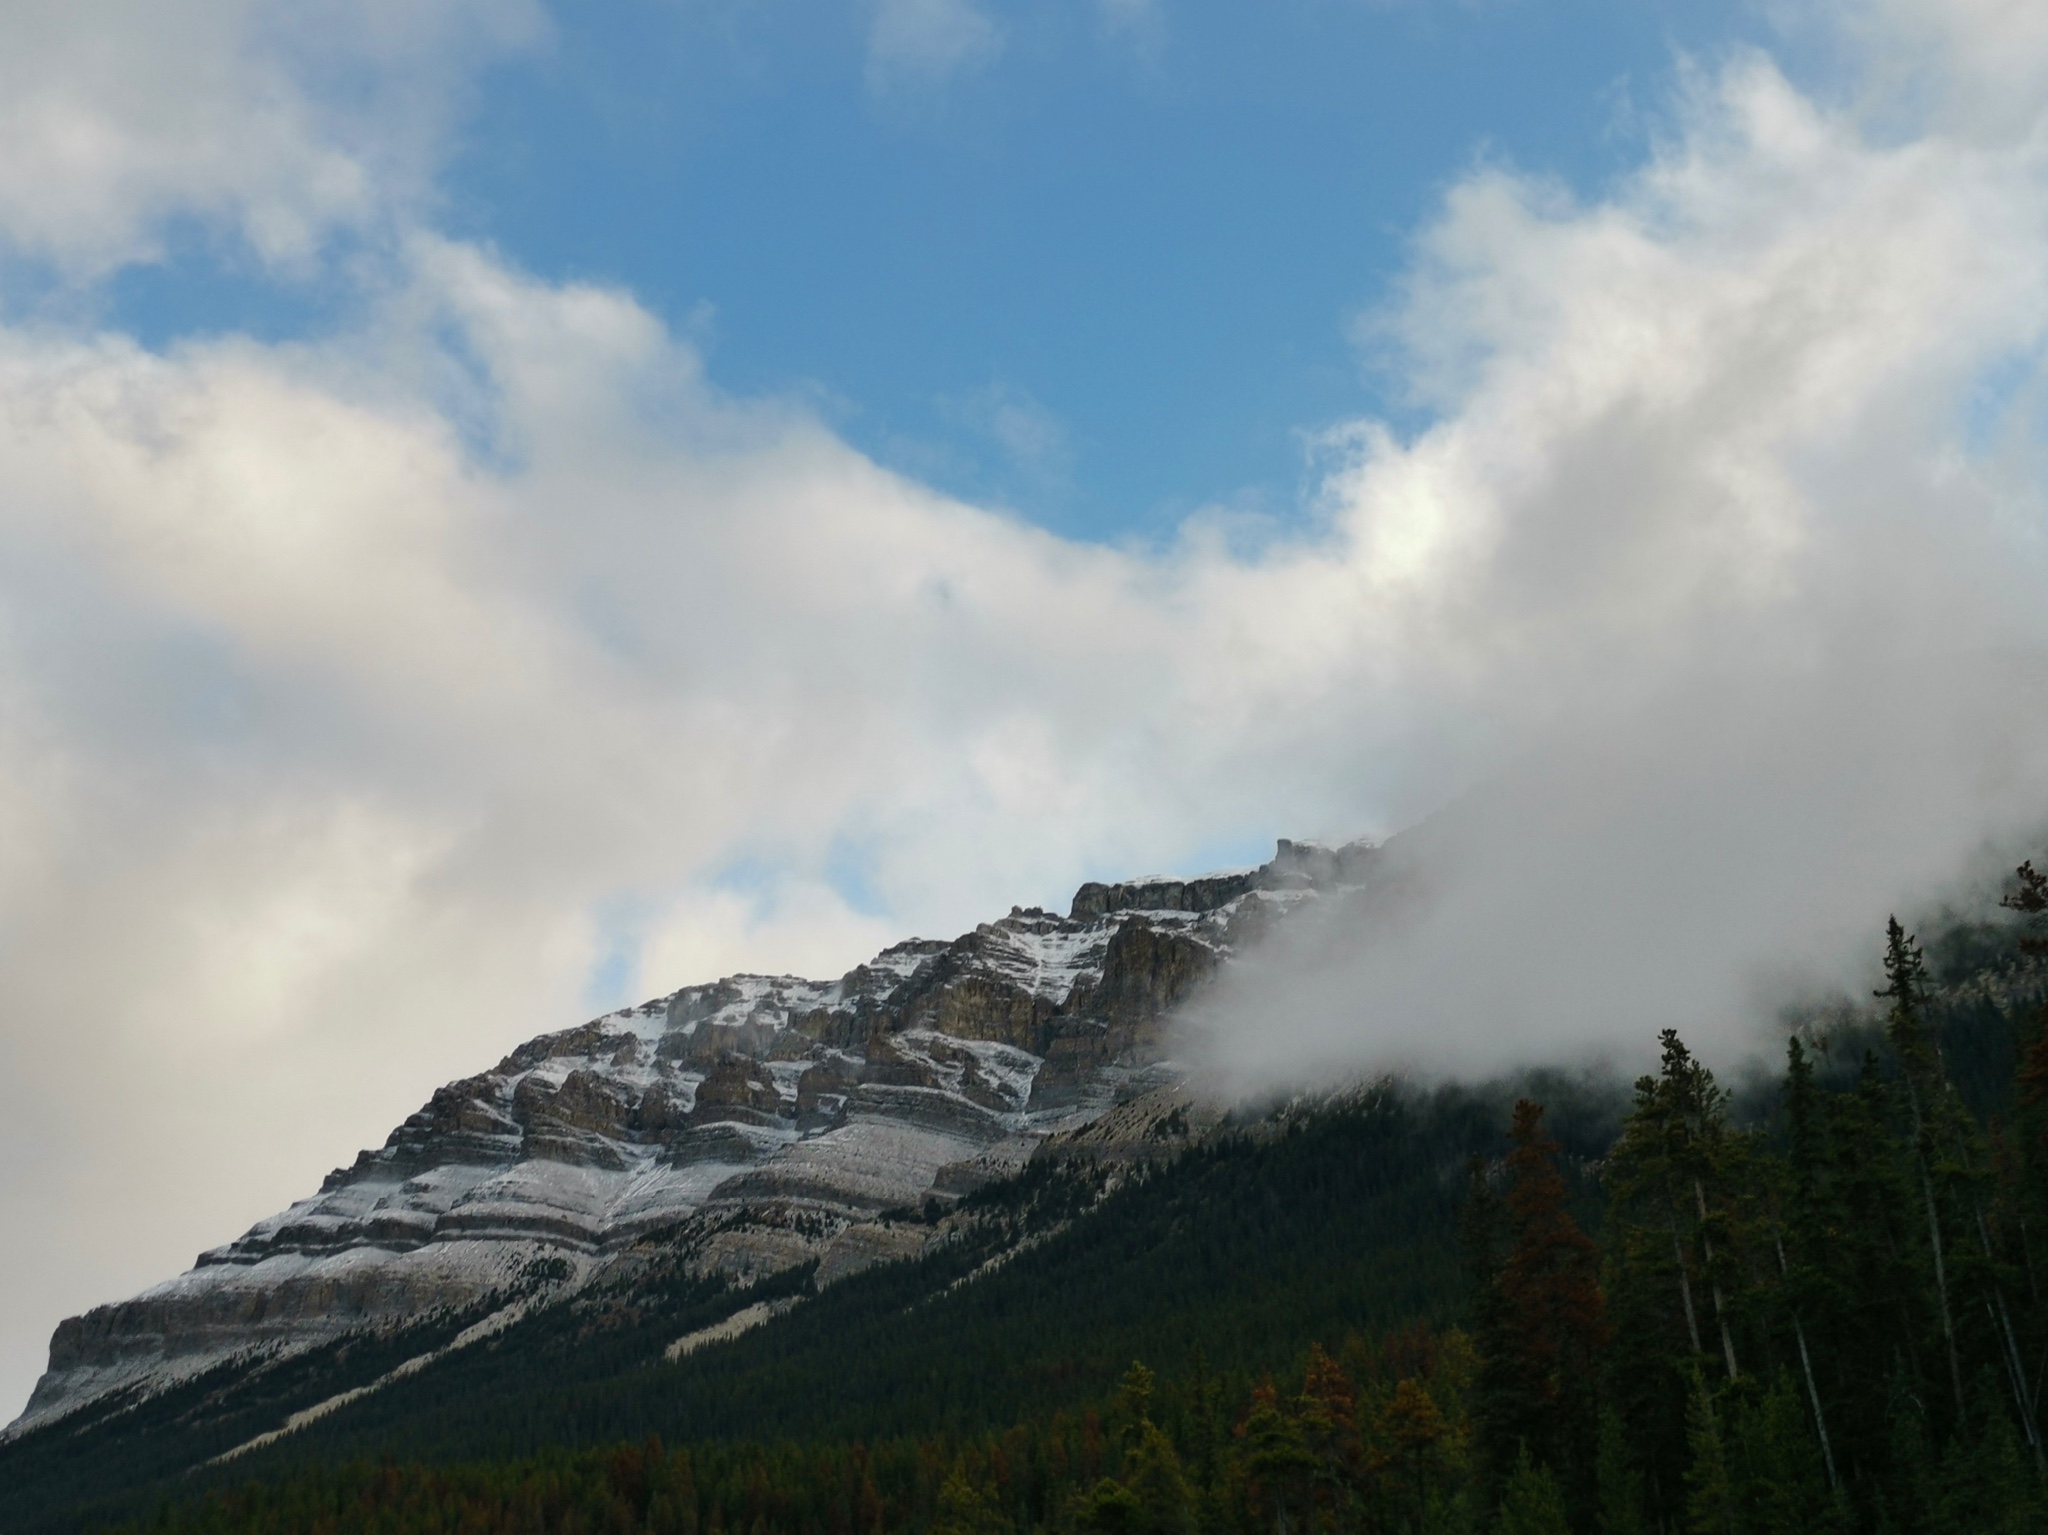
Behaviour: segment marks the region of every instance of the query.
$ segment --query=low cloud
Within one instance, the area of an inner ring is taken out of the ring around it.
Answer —
[[[1953,895],[1978,900],[2048,832],[2048,667],[2007,653],[1901,655],[1876,638],[1867,649],[1776,669],[1670,678],[1656,700],[1609,717],[1579,715],[1460,800],[1386,843],[1360,892],[1313,906],[1235,969],[1189,1022],[1188,1048],[1229,1083],[1260,1090],[1390,1071],[1473,1081],[1531,1066],[1589,1067],[1631,1075],[1652,1065],[1657,1031],[1673,1026],[1718,1070],[1754,1057],[1777,1061],[1794,1009],[1870,995],[1889,913],[1913,922]]]

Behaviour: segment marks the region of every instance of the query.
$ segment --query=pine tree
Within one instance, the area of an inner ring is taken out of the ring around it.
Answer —
[[[1599,1501],[1597,1529],[1600,1535],[1647,1535],[1649,1527],[1643,1510],[1642,1481],[1630,1458],[1627,1430],[1618,1412],[1610,1405],[1601,1411],[1596,1469]]]
[[[1991,1230],[1991,1164],[1983,1133],[1950,1080],[1929,1015],[1930,988],[1920,948],[1893,918],[1887,926],[1886,986],[1877,994],[1891,1001],[1887,1033],[1898,1053],[1913,1132],[1912,1151],[1925,1205],[1931,1258],[1956,1411],[1954,1422],[1959,1432],[1965,1421],[1962,1356],[1996,1361],[2029,1450],[2039,1468],[2048,1473],[2048,1453],[2038,1427],[2031,1377],[2008,1295],[2010,1281]],[[1970,1317],[1974,1345],[1965,1345],[1961,1318]],[[1951,1222],[1960,1240],[1950,1241]],[[1967,1295],[1971,1309],[1961,1311]]]
[[[2027,1009],[2016,1032],[2017,1055],[2010,1130],[1998,1149],[2000,1222],[2005,1231],[2021,1315],[2016,1321],[2021,1357],[2039,1360],[2048,1352],[2048,1004]],[[2003,897],[2001,904],[2021,915],[2023,926],[2017,945],[2022,963],[2032,965],[2048,958],[2048,876],[2037,871],[2029,860],[2015,871],[2016,886]],[[2038,1372],[2030,1385],[2030,1397],[2041,1390]],[[2036,1418],[2036,1442],[2042,1438]]]
[[[1955,1436],[1942,1462],[1936,1505],[1939,1527],[1995,1535],[2036,1535],[2048,1521],[2048,1507],[2044,1507],[2041,1482],[2003,1411],[1995,1405],[1999,1394],[1994,1390],[1983,1393],[1989,1400],[1975,1431]]]
[[[1558,1146],[1542,1129],[1542,1106],[1524,1098],[1515,1104],[1507,1168],[1509,1187],[1500,1221],[1507,1248],[1479,1309],[1476,1340],[1482,1360],[1476,1428],[1496,1486],[1523,1446],[1558,1471],[1568,1504],[1590,1511],[1593,1504],[1597,1409],[1595,1390],[1600,1355],[1608,1340],[1605,1300],[1598,1279],[1598,1250],[1568,1211],[1566,1183],[1557,1166]]]
[[[1935,1190],[1936,1134],[1930,1115],[1943,1079],[1937,1050],[1925,1016],[1929,986],[1921,948],[1893,916],[1888,919],[1884,972],[1888,983],[1875,994],[1891,1001],[1886,1034],[1900,1063],[1902,1088],[1910,1111],[1912,1159],[1924,1212],[1937,1309],[1957,1422],[1965,1416],[1963,1376],[1948,1274],[1947,1247]]]
[[[1690,1535],[1741,1535],[1735,1488],[1729,1467],[1727,1449],[1712,1397],[1696,1364],[1693,1368],[1688,1409],[1688,1441],[1691,1457],[1686,1476],[1686,1529]]]
[[[1746,1535],[1810,1535],[1826,1528],[1836,1513],[1820,1455],[1797,1389],[1788,1377],[1780,1375],[1760,1398],[1752,1394],[1730,1397],[1727,1405],[1728,1439],[1736,1502]]]
[[[1742,1187],[1751,1149],[1727,1126],[1727,1095],[1672,1029],[1660,1034],[1660,1072],[1637,1080],[1632,1110],[1602,1172],[1608,1194],[1606,1278],[1616,1331],[1606,1376],[1617,1407],[1631,1427],[1633,1458],[1644,1480],[1647,1509],[1658,1522],[1678,1519],[1685,1499],[1684,1480],[1692,1455],[1688,1419],[1691,1371],[1711,1365],[1727,1381],[1742,1373],[1735,1340],[1738,1304],[1749,1304],[1756,1255],[1745,1248],[1757,1192]]]
[[[1151,1425],[1150,1406],[1156,1383],[1154,1373],[1140,1361],[1133,1361],[1120,1381],[1116,1401],[1117,1414],[1121,1422],[1119,1437],[1126,1448],[1142,1439],[1144,1429]]]
[[[1316,1461],[1312,1495],[1315,1508],[1329,1525],[1343,1527],[1360,1493],[1363,1476],[1362,1450],[1357,1423],[1357,1398],[1354,1384],[1341,1366],[1318,1345],[1312,1345],[1305,1367],[1303,1389],[1292,1405],[1292,1414],[1301,1440]]]
[[[1398,1382],[1395,1392],[1382,1410],[1377,1426],[1382,1440],[1389,1445],[1388,1457],[1397,1504],[1407,1504],[1408,1515],[1403,1525],[1422,1535],[1431,1501],[1433,1486],[1451,1430],[1436,1402],[1420,1381],[1408,1376]]]
[[[1193,1529],[1195,1504],[1173,1443],[1150,1417],[1157,1378],[1142,1362],[1134,1361],[1120,1381],[1116,1401],[1122,1475],[1120,1481],[1104,1477],[1082,1503],[1081,1520],[1088,1529],[1121,1535],[1189,1535]]]
[[[1172,1441],[1156,1426],[1147,1421],[1125,1455],[1123,1484],[1136,1503],[1137,1520],[1134,1528],[1138,1535],[1189,1535],[1194,1527],[1194,1502]]]
[[[1926,1400],[1934,1360],[1927,1344],[1935,1330],[1933,1293],[1913,1261],[1916,1205],[1906,1163],[1889,1129],[1892,1094],[1873,1055],[1865,1053],[1855,1090],[1825,1099],[1825,1179],[1818,1227],[1799,1233],[1807,1260],[1819,1274],[1813,1348],[1834,1384],[1828,1403],[1839,1469],[1846,1483],[1865,1487],[1892,1479],[1900,1463],[1891,1449],[1896,1404]]]
[[[1520,1452],[1504,1487],[1494,1527],[1495,1535],[1571,1535],[1571,1527],[1557,1482],[1549,1467],[1534,1463],[1525,1446]]]
[[[1786,1166],[1791,1233],[1789,1242],[1783,1223],[1774,1223],[1773,1243],[1805,1392],[1830,1490],[1841,1486],[1807,1323],[1835,1309],[1825,1268],[1813,1257],[1815,1243],[1826,1241],[1830,1223],[1826,1200],[1827,1164],[1821,1105],[1812,1066],[1800,1038],[1789,1039],[1786,1096],[1788,1143]]]
[[[1136,1494],[1114,1478],[1103,1477],[1084,1495],[1076,1499],[1072,1517],[1075,1528],[1083,1535],[1139,1535],[1143,1525],[1144,1511]]]
[[[1306,1526],[1319,1462],[1304,1441],[1298,1420],[1281,1408],[1277,1390],[1269,1380],[1254,1391],[1251,1408],[1236,1432],[1243,1446],[1242,1462],[1250,1505],[1261,1526],[1281,1535]]]
[[[1181,1393],[1182,1410],[1175,1436],[1183,1447],[1186,1468],[1198,1489],[1205,1493],[1214,1491],[1223,1436],[1221,1409],[1222,1387],[1211,1371],[1205,1352],[1197,1345]]]

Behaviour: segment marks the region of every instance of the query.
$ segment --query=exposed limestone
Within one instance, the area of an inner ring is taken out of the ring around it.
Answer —
[[[774,1301],[757,1302],[738,1311],[721,1321],[679,1338],[664,1351],[664,1360],[672,1363],[709,1344],[731,1340],[783,1313],[798,1303],[796,1297],[785,1297]]]
[[[1078,1160],[1114,1165],[1169,1159],[1209,1135],[1223,1123],[1228,1114],[1222,1103],[1190,1090],[1184,1082],[1161,1086],[1119,1104],[1087,1123],[1047,1137],[1032,1151],[1035,1158],[1049,1160]]]
[[[784,1104],[771,1074],[763,1070],[758,1060],[729,1053],[719,1058],[695,1089],[694,1104],[688,1117],[692,1126],[729,1122],[772,1126],[781,1122]]]
[[[917,1257],[932,1235],[931,1228],[917,1223],[902,1221],[858,1223],[847,1227],[827,1246],[814,1279],[815,1285],[820,1289],[876,1263]]]
[[[1255,888],[1262,870],[1250,870],[1188,880],[1158,879],[1110,884],[1086,883],[1075,893],[1069,917],[1084,920],[1127,910],[1205,912],[1214,910]],[[1280,845],[1283,852],[1295,845],[1284,841]]]
[[[988,1185],[1014,1176],[1024,1168],[1046,1137],[1033,1134],[1010,1135],[970,1158],[941,1167],[933,1179],[932,1194],[955,1200]]]
[[[50,1366],[13,1435],[115,1391],[151,1391],[225,1359],[309,1348],[354,1329],[390,1327],[507,1293],[531,1260],[563,1260],[584,1278],[655,1242],[691,1270],[751,1279],[816,1260],[820,1284],[920,1247],[931,1228],[882,1215],[948,1201],[1019,1170],[1032,1154],[1130,1161],[1169,1153],[1215,1122],[1208,1108],[1152,1089],[1171,1081],[1166,1023],[1233,955],[1315,892],[1366,878],[1373,849],[1281,842],[1274,860],[1256,871],[1082,886],[1067,916],[1023,907],[954,940],[898,943],[835,981],[738,974],[524,1043],[489,1071],[441,1087],[379,1147],[327,1177],[318,1193],[200,1257],[194,1270],[135,1299],[64,1322],[52,1342]]]

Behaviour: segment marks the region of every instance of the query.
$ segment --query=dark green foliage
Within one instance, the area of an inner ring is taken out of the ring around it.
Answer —
[[[1542,1129],[1542,1107],[1524,1098],[1515,1105],[1510,1135],[1514,1146],[1504,1164],[1506,1197],[1497,1197],[1482,1177],[1476,1181],[1466,1231],[1467,1264],[1476,1283],[1474,1335],[1482,1358],[1476,1412],[1482,1502],[1497,1499],[1522,1458],[1532,1455],[1556,1473],[1568,1506],[1585,1515],[1596,1505],[1597,1369],[1609,1336],[1597,1249],[1568,1210],[1568,1186],[1556,1163],[1560,1147]]]
[[[1451,1239],[1458,1188],[1445,1174],[1475,1145],[1493,1141],[1494,1112],[1475,1098],[1421,1104],[1389,1093],[1267,1136],[1231,1136],[1117,1192],[1085,1218],[970,1284],[949,1288],[1015,1239],[1003,1226],[914,1263],[881,1267],[837,1284],[769,1327],[671,1366],[646,1363],[681,1327],[646,1337],[629,1363],[606,1358],[587,1370],[583,1352],[516,1335],[393,1388],[293,1448],[303,1455],[499,1455],[659,1432],[672,1443],[731,1437],[848,1437],[983,1429],[1027,1413],[1098,1400],[1115,1384],[1117,1359],[1183,1360],[1199,1344],[1215,1366],[1240,1377],[1285,1364],[1311,1339],[1423,1317],[1448,1322],[1461,1304]],[[1078,1174],[1047,1170],[1006,1191],[1023,1227],[1044,1228],[1039,1199],[1065,1200]],[[534,1329],[568,1325],[543,1312]]]
[[[1534,1462],[1524,1449],[1506,1481],[1493,1528],[1497,1535],[1572,1535],[1563,1500],[1555,1478],[1548,1467]]]
[[[0,1530],[79,1527],[101,1514],[169,1535],[1141,1535],[1780,1535],[1926,1535],[2048,1529],[2048,1489],[2034,1419],[2048,1347],[2048,1037],[2035,954],[1982,970],[1982,935],[1934,944],[1930,961],[1896,922],[1885,938],[1884,1028],[1857,1021],[1789,1043],[1782,1086],[1739,1105],[1671,1031],[1624,1116],[1581,1085],[1555,1079],[1557,1104],[1518,1103],[1503,1139],[1504,1094],[1387,1092],[1261,1121],[1108,1192],[1099,1170],[1045,1167],[975,1197],[979,1226],[916,1263],[877,1268],[813,1296],[803,1271],[747,1292],[643,1271],[631,1291],[560,1305],[227,1469],[171,1481],[166,1472],[241,1439],[307,1399],[389,1367],[376,1350],[188,1390],[0,1451]],[[806,1298],[777,1323],[669,1366],[654,1362],[672,1338],[779,1292]],[[2048,883],[2027,868],[2013,906],[2048,925]],[[111,1501],[80,1504],[83,1476],[97,1476]]]
[[[1468,1523],[1449,1486],[1462,1473],[1463,1391],[1471,1355],[1456,1335],[1413,1328],[1375,1348],[1353,1338],[1343,1352],[1358,1360],[1358,1376],[1317,1348],[1300,1368],[1298,1392],[1264,1384],[1231,1404],[1235,1427],[1201,1473],[1200,1413],[1179,1415],[1191,1437],[1177,1437],[1150,1416],[1156,1402],[1206,1402],[1214,1395],[1201,1369],[1156,1388],[1149,1370],[1133,1365],[1104,1411],[1059,1412],[996,1432],[926,1435],[867,1442],[709,1444],[669,1451],[659,1439],[513,1460],[433,1466],[392,1462],[307,1467],[279,1480],[249,1482],[161,1508],[127,1529],[164,1535],[690,1535],[1008,1535],[1041,1529],[1089,1535],[1335,1535],[1338,1531],[1462,1529]],[[1351,1420],[1357,1403],[1383,1401],[1389,1408],[1364,1427]]]
[[[849,1441],[938,1432],[966,1435],[1106,1399],[1123,1362],[1139,1356],[1180,1368],[1202,1351],[1209,1395],[1195,1402],[1170,1393],[1155,1408],[1208,1476],[1228,1433],[1217,1391],[1243,1394],[1262,1372],[1287,1369],[1311,1340],[1376,1331],[1415,1319],[1449,1322],[1463,1306],[1455,1238],[1460,1169],[1471,1154],[1497,1148],[1504,1094],[1446,1091],[1426,1096],[1382,1091],[1323,1113],[1289,1115],[1203,1147],[1099,1200],[1100,1173],[1044,1167],[976,1196],[983,1234],[913,1263],[882,1266],[834,1285],[767,1327],[669,1366],[658,1362],[665,1344],[754,1300],[809,1288],[800,1270],[743,1293],[715,1283],[640,1284],[626,1306],[600,1295],[542,1310],[493,1339],[388,1386],[266,1450],[180,1484],[195,1487],[361,1458],[472,1462],[608,1442]],[[287,1413],[381,1374],[396,1358],[362,1374],[308,1380],[261,1412],[195,1392],[153,1403],[147,1412],[0,1447],[0,1530],[75,1525],[95,1511],[117,1517],[166,1477],[275,1425]],[[968,1285],[953,1286],[1027,1231],[1053,1235]]]
[[[2029,1229],[2039,1229],[2041,1152],[2031,1125],[2014,1137],[1976,1115],[1949,1069],[1956,1041],[2014,1036],[1982,1023],[1995,989],[1980,984],[1960,1001],[1939,994],[1919,947],[1895,920],[1885,934],[1885,1056],[1866,1047],[1857,1076],[1826,1082],[1806,1041],[1789,1042],[1781,1121],[1770,1133],[1736,1129],[1718,1087],[1669,1032],[1662,1074],[1638,1083],[1636,1107],[1607,1163],[1607,1282],[1616,1336],[1604,1376],[1607,1414],[1600,1449],[1601,1529],[1678,1528],[1716,1535],[1818,1530],[1914,1532],[2039,1527],[2044,1467],[2035,1430],[2044,1312],[2030,1274]],[[2025,1027],[1991,1103],[2021,1125],[2033,1104],[2026,1073],[2035,1048]],[[2002,969],[2004,995],[2024,994],[2028,973]]]

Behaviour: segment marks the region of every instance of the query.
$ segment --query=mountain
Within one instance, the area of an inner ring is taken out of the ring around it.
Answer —
[[[1198,1128],[1168,1053],[1167,1017],[1238,951],[1302,904],[1368,878],[1377,850],[1281,841],[1273,861],[1251,871],[1082,885],[1065,916],[1024,907],[949,942],[909,939],[833,982],[736,974],[529,1041],[488,1071],[444,1086],[384,1143],[328,1177],[319,1192],[200,1257],[194,1269],[136,1297],[62,1322],[52,1340],[49,1369],[1,1443],[111,1419],[195,1384],[214,1391],[288,1379],[295,1360],[306,1383],[278,1400],[326,1402],[309,1360],[347,1354],[403,1372],[495,1336],[534,1311],[648,1268],[715,1290],[752,1287],[800,1269],[822,1288],[883,1259],[915,1257],[932,1238],[933,1224],[894,1216],[951,1203],[1049,1156],[1111,1156]]]
[[[261,1535],[508,1528],[659,1535],[1130,1530],[1131,1508],[1178,1507],[1172,1527],[1251,1535],[1278,1527],[1268,1475],[1321,1445],[1345,1527],[1484,1529],[1531,1476],[1574,1507],[1532,1527],[1589,1526],[1607,1492],[1684,1524],[1713,1465],[1806,1528],[2040,1528],[2043,1508],[2025,1464],[2044,1318],[2023,1276],[2040,1271],[2044,941],[1992,905],[1941,914],[1924,948],[1890,925],[1886,992],[1793,1016],[1786,1076],[1741,1063],[1732,1098],[1668,1030],[1654,1079],[1531,1068],[1486,1085],[1364,1081],[1222,1108],[1170,1061],[1172,1012],[1239,958],[1255,934],[1312,906],[1367,928],[1402,889],[1405,853],[1286,845],[1260,870],[1082,888],[1066,917],[1020,909],[949,944],[906,943],[832,984],[739,976],[540,1039],[448,1090],[310,1198],[149,1295],[66,1325],[44,1412],[0,1442],[0,1532]],[[1557,1410],[1539,1422],[1566,1474],[1527,1461],[1526,1398],[1489,1388],[1557,1321],[1596,1356],[1571,1376],[1617,1406],[1593,1423]],[[1512,1278],[1562,1252],[1605,1287],[1562,1309]],[[1937,1104],[1949,1156],[1922,1175],[1918,1104]],[[1683,1148],[1691,1194],[1674,1205],[1655,1160]],[[2026,867],[2027,912],[2048,928],[2048,881]],[[1820,1219],[1784,1219],[1791,1198],[1826,1200]]]

